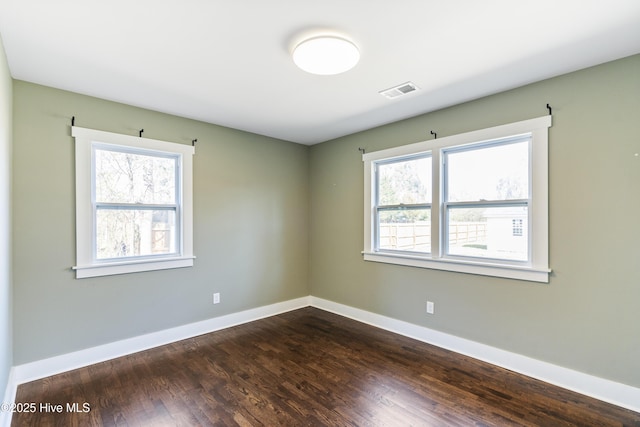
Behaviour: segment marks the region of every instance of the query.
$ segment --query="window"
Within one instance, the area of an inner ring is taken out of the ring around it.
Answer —
[[[543,282],[548,282],[548,192],[547,151],[548,129],[551,125],[551,115],[540,118],[384,150],[362,155],[365,166],[365,246],[363,253],[365,260]]]
[[[76,277],[80,278],[193,266],[192,244],[192,157],[194,150],[192,146],[74,127],[71,132],[76,141],[76,250],[77,254]]]
[[[407,251],[429,253],[431,245],[430,232],[431,194],[431,159],[425,155],[411,157],[376,163],[377,173],[377,201],[374,211],[377,236],[377,249],[393,251]]]
[[[530,202],[529,181],[529,148],[531,137],[529,134],[500,140],[443,149],[443,183],[444,187],[443,210],[446,225],[444,236],[445,254],[450,255],[507,260],[528,261],[529,255],[527,242],[521,239],[516,241],[508,234],[514,225],[510,221],[515,215],[526,219]]]

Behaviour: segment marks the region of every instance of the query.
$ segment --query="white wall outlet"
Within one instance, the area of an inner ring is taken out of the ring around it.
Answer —
[[[214,293],[213,296],[213,304],[217,304],[220,303],[220,293]]]
[[[434,314],[434,302],[430,301],[427,301],[426,306],[426,312],[429,314]]]

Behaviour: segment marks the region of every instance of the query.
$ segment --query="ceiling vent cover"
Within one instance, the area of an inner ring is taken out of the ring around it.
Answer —
[[[414,83],[410,82],[406,82],[397,86],[381,91],[379,93],[389,99],[393,99],[407,94],[415,91],[419,89]]]

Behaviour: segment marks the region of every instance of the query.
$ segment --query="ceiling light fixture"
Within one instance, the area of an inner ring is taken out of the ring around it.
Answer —
[[[333,75],[342,73],[347,71],[354,67],[358,62],[360,58],[360,54],[358,49],[355,44],[346,39],[334,36],[318,36],[303,41],[295,47],[292,54],[294,63],[300,68],[305,71],[313,74],[324,75]]]

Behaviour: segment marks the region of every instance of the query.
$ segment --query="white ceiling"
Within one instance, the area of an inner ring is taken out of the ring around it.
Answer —
[[[101,0],[0,0],[0,30],[13,78],[23,80],[305,144],[313,144],[640,52],[640,0],[321,0]],[[301,37],[321,28],[347,35],[361,48],[361,63],[343,75],[317,76],[300,71],[292,62],[289,50]],[[386,99],[377,92],[408,81],[416,83],[422,90],[393,100]]]

